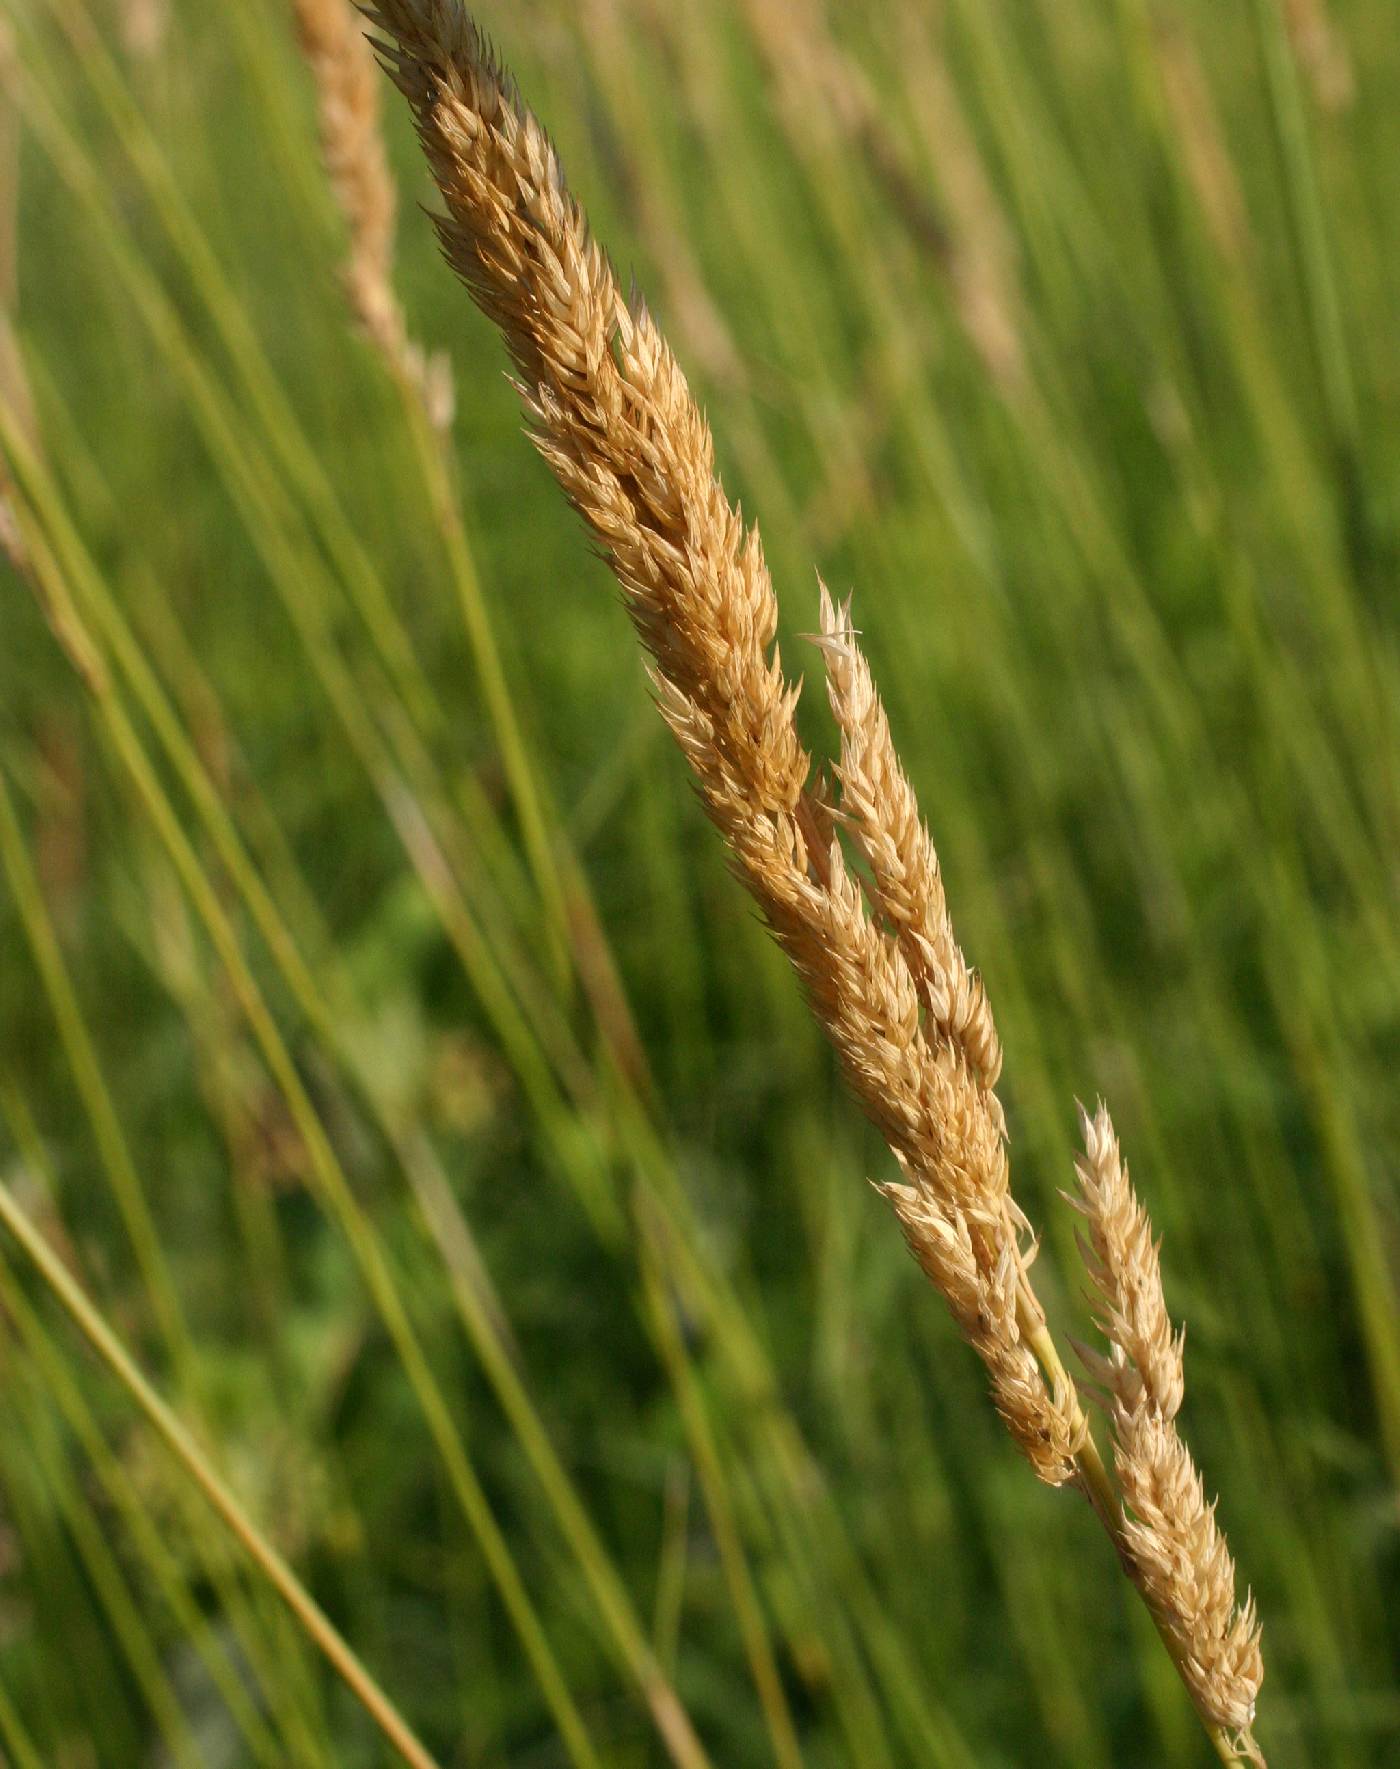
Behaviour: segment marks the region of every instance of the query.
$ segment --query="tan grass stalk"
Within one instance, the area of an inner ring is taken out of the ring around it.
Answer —
[[[1355,98],[1355,82],[1352,61],[1345,39],[1328,11],[1327,0],[1285,0],[1285,19],[1292,47],[1322,109],[1333,114],[1345,111]]]
[[[35,435],[35,419],[31,393],[18,342],[15,323],[18,300],[18,220],[20,144],[20,118],[16,89],[16,50],[7,26],[0,20],[0,399],[12,413],[15,422],[27,438]],[[17,574],[26,574],[28,566],[27,552],[15,510],[6,464],[0,455],[0,554]]]
[[[119,18],[122,41],[127,52],[134,58],[147,61],[154,60],[162,48],[170,26],[169,0],[121,0]]]
[[[350,0],[293,0],[299,41],[316,86],[321,150],[329,182],[348,229],[349,253],[342,276],[354,319],[394,373],[417,392],[435,430],[448,428],[454,403],[450,367],[442,354],[429,355],[410,338],[392,279],[397,197],[381,134],[378,73],[363,31],[363,20]]]
[[[957,317],[991,377],[1008,389],[1020,380],[1024,366],[1007,268],[1008,250],[1005,235],[998,232],[998,205],[984,177],[969,190],[976,154],[967,140],[944,128],[938,136],[936,159],[942,202],[933,197],[926,176],[900,138],[864,70],[834,35],[823,0],[744,0],[744,13],[773,83],[777,99],[795,139],[826,136],[826,150],[858,157],[901,219],[909,235],[948,277]],[[946,119],[953,106],[946,88],[936,100],[920,84],[919,103],[936,102]]]
[[[865,73],[832,33],[821,0],[744,0],[744,12],[792,131],[798,135],[825,134],[838,149],[854,149],[904,219],[912,236],[939,262],[946,264],[951,250],[946,225],[893,131]]]
[[[436,222],[447,259],[506,338],[537,445],[616,576],[645,649],[660,709],[685,754],[738,872],[792,963],[859,1101],[886,1138],[901,1170],[898,1182],[881,1186],[915,1255],[988,1369],[994,1400],[1014,1439],[1043,1481],[1082,1486],[1127,1561],[1124,1515],[1031,1287],[1029,1227],[1009,1191],[1003,1120],[993,1090],[1001,1057],[987,1004],[952,934],[935,856],[846,614],[823,597],[823,646],[840,737],[839,800],[816,780],[793,718],[800,688],[785,677],[775,644],[778,608],[756,529],[746,527],[715,476],[711,436],[677,364],[644,304],[626,297],[564,182],[552,145],[456,0],[380,0],[370,9],[386,64],[409,103],[446,211]],[[868,893],[844,858],[842,830],[873,874]],[[1221,1758],[1237,1758],[1216,1720],[1202,1712]]]
[[[1177,14],[1164,12],[1153,18],[1153,33],[1166,102],[1186,173],[1214,242],[1224,257],[1234,261],[1250,255],[1253,250],[1245,200],[1211,92],[1192,39]]]
[[[1081,1354],[1099,1383],[1112,1430],[1115,1465],[1128,1514],[1122,1534],[1135,1581],[1178,1649],[1177,1664],[1201,1711],[1238,1739],[1241,1753],[1261,1761],[1250,1734],[1263,1673],[1260,1631],[1252,1598],[1237,1604],[1235,1566],[1195,1464],[1174,1423],[1184,1393],[1183,1332],[1173,1331],[1163,1292],[1158,1251],[1149,1219],[1131,1184],[1107,1110],[1101,1103],[1093,1119],[1080,1112],[1086,1153],[1077,1165],[1079,1196],[1072,1201],[1089,1225],[1083,1249],[1099,1302],[1098,1324],[1110,1346],[1107,1358],[1086,1350]]]
[[[867,660],[855,643],[849,604],[838,608],[822,584],[820,606],[829,700],[841,734],[839,773],[844,824],[874,874],[876,907],[892,928],[921,997],[927,1025],[954,1043],[989,1096],[1000,1074],[1003,1055],[983,986],[968,966],[953,932],[937,858],[911,785],[900,763]]]
[[[1022,392],[1026,381],[1025,324],[1014,236],[949,66],[943,44],[935,40],[942,27],[920,0],[907,0],[898,17],[898,54],[913,122],[922,138],[926,163],[934,169],[943,203],[949,238],[948,268],[954,301],[963,328],[997,387],[1007,396]]]

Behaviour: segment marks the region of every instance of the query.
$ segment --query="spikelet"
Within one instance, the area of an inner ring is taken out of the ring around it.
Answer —
[[[840,761],[841,803],[847,828],[874,875],[876,906],[893,927],[924,1004],[929,1025],[959,1048],[973,1074],[990,1093],[1000,1074],[1003,1055],[981,981],[969,968],[953,932],[937,858],[912,787],[900,763],[867,660],[856,644],[849,602],[838,608],[823,583],[820,588],[821,625],[829,698],[841,735]]]
[[[652,660],[657,704],[697,777],[706,809],[799,977],[855,1094],[888,1141],[902,1170],[900,1184],[883,1188],[921,1265],[946,1296],[958,1325],[987,1363],[997,1405],[1042,1479],[1069,1481],[1082,1417],[1069,1392],[1051,1392],[1023,1332],[1043,1320],[1025,1277],[1024,1220],[1010,1201],[1001,1117],[988,1088],[998,1060],[990,1022],[940,910],[909,907],[903,937],[878,925],[881,914],[897,926],[895,881],[873,917],[843,855],[833,817],[794,724],[798,688],[785,677],[775,645],[778,607],[758,536],[729,502],[715,474],[711,436],[680,369],[644,304],[627,300],[564,182],[553,147],[459,6],[439,0],[380,0],[369,15],[385,34],[384,60],[412,107],[430,167],[447,204],[437,226],[446,257],[506,339],[537,446],[621,584],[634,625]],[[920,886],[936,887],[937,870],[910,796],[901,839],[917,844]],[[881,839],[875,806],[859,825],[872,845]],[[852,759],[850,794],[859,794],[858,764]],[[853,757],[864,739],[852,728]]]
[[[1057,1486],[1072,1478],[1087,1428],[1067,1382],[1047,1393],[1044,1376],[1023,1331],[1019,1310],[1027,1263],[1007,1214],[985,1221],[956,1206],[943,1205],[929,1186],[916,1184],[888,1184],[878,1188],[893,1207],[909,1248],[927,1277],[943,1295],[960,1331],[986,1365],[994,1404],[1014,1441],[1041,1480]]]
[[[1261,1762],[1250,1734],[1263,1673],[1259,1628],[1252,1599],[1237,1605],[1235,1566],[1199,1473],[1174,1423],[1183,1395],[1183,1337],[1170,1326],[1150,1220],[1131,1186],[1106,1107],[1100,1105],[1093,1119],[1080,1110],[1086,1154],[1077,1164],[1079,1196],[1072,1201],[1089,1225],[1083,1249],[1099,1303],[1098,1323],[1110,1345],[1107,1358],[1088,1353],[1085,1360],[1101,1384],[1113,1434],[1115,1465],[1127,1512],[1122,1533],[1129,1571],[1176,1648],[1178,1665],[1200,1711],[1219,1727],[1239,1737],[1241,1753]]]
[[[316,85],[319,135],[328,181],[348,228],[349,252],[342,277],[353,318],[393,372],[416,390],[435,429],[447,429],[452,418],[453,394],[449,365],[441,355],[428,356],[409,336],[392,280],[396,195],[380,132],[379,79],[353,0],[294,0],[298,39]]]
[[[867,660],[856,642],[848,604],[837,607],[823,583],[820,587],[821,636],[830,703],[840,734],[840,821],[870,869],[872,909],[887,922],[920,1000],[924,1036],[949,1083],[945,1111],[961,1127],[960,1146],[978,1155],[967,1176],[952,1177],[935,1162],[912,1168],[913,1183],[880,1188],[895,1210],[910,1250],[948,1303],[961,1332],[987,1364],[995,1403],[1007,1427],[1042,1479],[1057,1485],[1070,1476],[1087,1428],[1065,1383],[1046,1400],[1040,1367],[1022,1329],[1044,1321],[1026,1276],[1033,1253],[1021,1245],[1028,1226],[1006,1187],[1003,1111],[993,1089],[1001,1067],[1001,1048],[981,982],[970,969],[953,932],[937,858],[910,782],[900,762]]]

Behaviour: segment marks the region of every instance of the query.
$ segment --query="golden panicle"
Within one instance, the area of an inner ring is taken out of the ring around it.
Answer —
[[[935,850],[893,743],[887,719],[867,661],[856,642],[848,604],[837,606],[823,584],[820,591],[822,638],[830,703],[840,732],[841,809],[848,830],[872,871],[878,910],[891,924],[918,988],[931,1027],[957,1047],[980,1082],[990,1091],[1001,1072],[1002,1053],[982,982],[968,966],[953,931]]]
[[[949,987],[944,1018],[964,1029],[978,1068],[925,1008],[909,954],[933,977],[916,938],[901,941],[878,926],[844,857],[793,717],[799,689],[785,677],[775,645],[778,607],[756,529],[746,528],[715,475],[711,435],[677,363],[644,304],[627,300],[564,182],[553,146],[460,7],[440,0],[380,0],[370,16],[385,34],[384,59],[410,104],[447,212],[436,223],[447,259],[506,338],[537,445],[622,586],[635,627],[652,658],[658,706],[696,774],[704,802],[839,1055],[847,1081],[894,1151],[906,1183],[888,1192],[914,1250],[989,1367],[998,1404],[1044,1479],[1070,1480],[1078,1409],[1048,1388],[1017,1321],[1042,1319],[1028,1294],[1018,1212],[1009,1203],[1001,1116],[990,1104],[982,1064],[996,1065],[964,964]],[[927,880],[937,881],[930,850],[919,849]],[[939,920],[910,910],[916,933]]]
[[[1129,1516],[1122,1529],[1132,1574],[1150,1607],[1166,1626],[1178,1649],[1178,1665],[1199,1709],[1217,1725],[1234,1734],[1249,1734],[1264,1673],[1260,1628],[1251,1596],[1240,1606],[1236,1600],[1236,1569],[1212,1503],[1207,1501],[1200,1473],[1178,1431],[1147,1404],[1115,1414],[1115,1463]],[[1257,1749],[1247,1737],[1241,1740],[1241,1752],[1259,1761]]]
[[[1073,1478],[1088,1427],[1067,1382],[1062,1379],[1052,1393],[1024,1333],[1019,1313],[1025,1262],[1007,1213],[988,1222],[957,1206],[942,1205],[925,1185],[889,1184],[879,1188],[894,1209],[909,1248],[932,1283],[944,1295],[958,1328],[987,1366],[993,1400],[1009,1432],[1039,1477],[1048,1484],[1060,1485]]]
[[[1222,1728],[1243,1734],[1239,1751],[1257,1755],[1247,1729],[1260,1674],[1253,1608],[1235,1609],[1233,1566],[1172,1420],[1181,1396],[1181,1341],[1170,1331],[1149,1224],[1130,1193],[1106,1117],[1092,1125],[1081,1196],[1111,1354],[1096,1365],[1110,1404],[1122,1498],[1104,1466],[1029,1280],[1035,1244],[1010,1192],[1004,1126],[993,1089],[1001,1056],[986,1001],[953,936],[935,854],[848,618],[823,592],[821,638],[841,741],[836,804],[817,780],[794,721],[799,688],[785,676],[776,647],[777,603],[757,531],[745,525],[716,476],[710,430],[647,307],[625,296],[564,180],[551,143],[457,0],[376,0],[370,11],[385,64],[408,101],[445,210],[436,223],[446,258],[505,337],[537,446],[616,577],[646,652],[659,708],[689,763],[734,864],[794,967],[855,1095],[887,1140],[901,1171],[883,1187],[911,1250],[987,1367],[996,1407],[1040,1478],[1082,1488],[1119,1548],[1223,1757],[1235,1750]],[[870,869],[868,886],[846,862],[843,835]]]
[[[1132,1189],[1107,1110],[1101,1103],[1093,1119],[1081,1112],[1086,1155],[1078,1163],[1079,1195],[1075,1205],[1087,1221],[1086,1259],[1100,1302],[1099,1324],[1110,1344],[1108,1358],[1089,1356],[1090,1367],[1103,1384],[1114,1443],[1114,1459],[1126,1512],[1122,1535],[1128,1569],[1174,1646],[1179,1669],[1201,1712],[1225,1731],[1241,1735],[1241,1753],[1259,1759],[1249,1732],[1263,1675],[1260,1630],[1251,1598],[1238,1606],[1234,1563],[1197,1469],[1174,1423],[1183,1395],[1182,1335],[1173,1333],[1163,1293],[1158,1254],[1147,1214]]]
[[[1093,1118],[1080,1108],[1081,1128],[1086,1153],[1076,1163],[1080,1196],[1069,1200],[1087,1221],[1089,1235],[1080,1242],[1100,1306],[1098,1324],[1111,1348],[1108,1362],[1094,1365],[1106,1388],[1131,1407],[1145,1400],[1168,1422],[1176,1417],[1184,1394],[1183,1334],[1174,1334],[1164,1298],[1157,1247],[1147,1213],[1132,1189],[1107,1110],[1101,1103]]]
[[[993,1089],[1001,1067],[1000,1045],[982,984],[968,966],[952,928],[935,851],[892,739],[888,720],[851,624],[849,604],[838,606],[820,585],[821,637],[830,704],[840,733],[838,819],[870,869],[872,908],[887,923],[919,1001],[927,1062],[944,1078],[943,1114],[959,1128],[959,1148],[976,1156],[966,1173],[950,1173],[936,1153],[914,1162],[894,1137],[890,1139],[912,1182],[882,1187],[923,1270],[947,1300],[960,1329],[987,1364],[995,1403],[1013,1436],[1041,1477],[1054,1485],[1072,1478],[1086,1427],[1065,1380],[1050,1392],[1024,1330],[1044,1322],[1025,1275],[1031,1257],[1020,1244],[1028,1228],[1007,1187],[1002,1109]]]
[[[321,150],[329,182],[348,229],[350,251],[344,270],[345,291],[355,320],[390,367],[418,393],[434,426],[444,430],[451,422],[453,400],[450,373],[445,357],[428,355],[409,336],[392,280],[397,193],[387,162],[380,126],[380,79],[353,0],[294,0],[298,37],[316,86]]]

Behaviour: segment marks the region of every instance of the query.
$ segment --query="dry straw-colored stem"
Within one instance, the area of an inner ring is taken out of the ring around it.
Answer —
[[[822,647],[841,744],[833,787],[819,780],[794,724],[799,688],[785,676],[776,646],[777,604],[757,531],[745,524],[716,478],[710,433],[665,340],[642,301],[626,297],[565,183],[552,145],[456,0],[379,0],[370,10],[386,65],[410,104],[445,210],[436,223],[446,258],[505,337],[537,446],[613,570],[646,651],[659,708],[687,759],[736,869],[789,959],[859,1101],[890,1144],[900,1176],[879,1188],[894,1209],[909,1246],[986,1367],[996,1407],[1040,1479],[1085,1490],[1144,1596],[1220,1755],[1232,1761],[1238,1749],[1191,1667],[1198,1642],[1180,1638],[1184,1607],[1168,1608],[1147,1560],[1144,1530],[1157,1542],[1163,1534],[1138,1506],[1126,1517],[1030,1282],[1034,1241],[1010,1190],[1002,1112],[993,1090],[1002,1059],[986,998],[953,936],[935,854],[846,611],[822,594]],[[1187,1572],[1222,1581],[1226,1570],[1190,1509],[1194,1494],[1173,1488],[1161,1497],[1188,1507],[1175,1522],[1208,1563]],[[848,864],[842,834],[871,873],[866,886]]]

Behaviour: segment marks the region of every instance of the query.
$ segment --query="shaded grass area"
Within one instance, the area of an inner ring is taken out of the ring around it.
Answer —
[[[21,578],[0,581],[0,1096],[7,1181],[202,1439],[252,1512],[444,1763],[662,1762],[645,1691],[665,1678],[718,1762],[1193,1764],[1203,1752],[1170,1674],[1074,1501],[1034,1489],[1001,1444],[976,1371],[860,1181],[884,1169],[667,751],[622,614],[523,439],[493,340],[435,260],[404,119],[387,116],[405,194],[399,279],[415,332],[454,358],[456,497],[532,780],[555,839],[541,877],[447,552],[409,413],[346,323],[306,81],[280,8],[176,8],[154,57],[122,50],[118,12],[30,0],[14,17],[22,119],[17,319],[36,423],[6,394],[5,444],[49,622]],[[847,588],[1003,1032],[1015,1185],[1046,1238],[1045,1286],[1061,1325],[1085,1330],[1067,1211],[1074,1097],[1105,1093],[1165,1243],[1169,1300],[1190,1325],[1187,1424],[1267,1626],[1262,1740],[1274,1764],[1385,1762],[1394,1745],[1400,1364],[1397,1282],[1397,403],[1396,47],[1383,5],[1207,8],[901,4],[858,15],[746,3],[574,10],[537,1],[491,19],[617,261],[635,265],[709,408],[728,484],[761,516],[795,661],[817,619],[812,567]],[[383,1747],[345,1696],[16,1262],[6,1280],[0,1741],[17,1762],[373,1762]],[[878,129],[838,95],[868,88]]]

